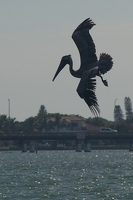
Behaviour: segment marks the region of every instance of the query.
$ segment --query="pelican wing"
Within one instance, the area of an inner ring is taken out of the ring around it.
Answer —
[[[85,101],[89,107],[92,113],[96,116],[98,116],[100,113],[100,111],[97,98],[95,93],[96,85],[96,81],[95,76],[96,78],[96,72],[97,68],[94,68],[88,71],[85,71],[84,74],[83,74],[78,86],[77,91],[77,92],[81,98],[85,100]]]
[[[100,113],[100,111],[97,98],[95,93],[96,83],[96,79],[89,78],[91,79],[88,79],[87,83],[87,87],[85,88],[84,95],[84,99],[87,104],[89,107],[92,113],[96,116],[98,116]]]
[[[91,36],[89,32],[90,29],[95,25],[90,18],[88,18],[79,25],[74,32],[73,31],[72,37],[79,51],[80,55],[81,63],[81,67],[83,67],[87,65],[89,67],[90,64],[97,62],[96,50],[95,45]]]

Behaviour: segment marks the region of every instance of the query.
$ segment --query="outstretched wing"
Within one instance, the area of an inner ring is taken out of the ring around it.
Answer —
[[[77,92],[81,98],[85,100],[85,101],[89,107],[92,113],[96,116],[98,116],[100,113],[100,111],[97,98],[95,93],[96,85],[96,78],[95,80],[97,68],[94,68],[91,70],[83,72],[85,73],[83,74],[78,86],[77,91]]]
[[[87,104],[89,107],[92,113],[96,116],[98,116],[100,113],[100,111],[97,98],[95,93],[96,83],[96,79],[89,78],[91,79],[88,79],[87,85],[84,92],[84,99]]]
[[[97,62],[97,59],[95,45],[91,36],[89,32],[90,29],[95,25],[90,18],[88,18],[79,25],[74,32],[73,31],[72,37],[79,51],[80,55],[81,63],[81,67],[84,67],[87,63],[88,67],[90,63],[91,64]]]

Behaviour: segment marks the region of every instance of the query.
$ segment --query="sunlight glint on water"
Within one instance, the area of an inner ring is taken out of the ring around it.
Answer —
[[[0,156],[1,160],[0,165],[0,199],[13,200],[26,200],[24,199],[35,200],[47,199],[54,200],[77,200],[92,200],[96,199],[107,200],[117,200],[125,199],[123,200],[133,199],[133,153],[126,151],[92,151],[89,153],[70,151],[39,151],[38,154],[32,153],[21,153],[20,151],[14,152],[0,152]]]

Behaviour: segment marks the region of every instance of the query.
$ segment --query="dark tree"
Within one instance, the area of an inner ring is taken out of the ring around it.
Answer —
[[[120,105],[116,105],[114,109],[114,120],[117,124],[118,123],[123,121],[123,113],[121,108]]]
[[[44,105],[41,105],[38,113],[34,124],[35,128],[36,129],[40,131],[45,130],[45,132],[48,128],[47,115],[48,117],[47,111]]]
[[[56,113],[55,118],[55,122],[57,133],[58,131],[60,126],[61,120],[61,115],[58,113]]]
[[[34,121],[34,117],[30,117],[26,119],[23,123],[22,128],[23,126],[22,130],[25,135],[25,133],[28,134],[32,134],[33,130]]]
[[[87,123],[91,124],[95,126],[103,127],[107,127],[111,125],[110,121],[106,120],[106,119],[99,117],[91,118],[91,117],[87,119],[86,122]]]
[[[47,111],[44,105],[41,105],[38,113],[38,117],[43,118],[47,116]]]
[[[126,117],[127,120],[131,118],[132,118],[133,114],[132,107],[132,103],[130,98],[129,97],[125,97],[124,102],[125,107]]]

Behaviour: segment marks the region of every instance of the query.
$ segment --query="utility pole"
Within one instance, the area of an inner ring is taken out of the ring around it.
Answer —
[[[10,99],[8,99],[8,117],[10,120]]]

